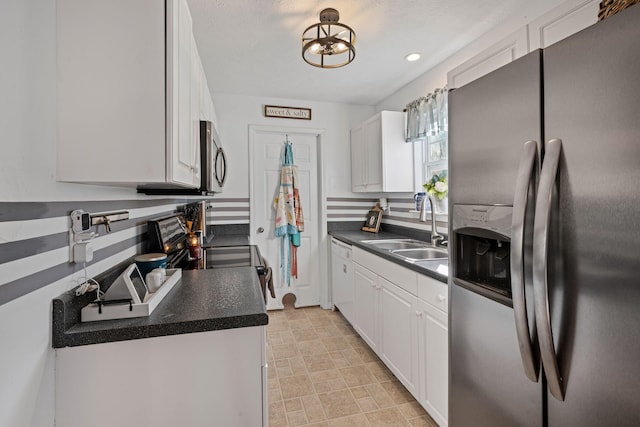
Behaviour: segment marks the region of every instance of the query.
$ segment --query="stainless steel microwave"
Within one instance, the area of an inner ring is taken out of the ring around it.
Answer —
[[[208,121],[200,121],[200,159],[201,183],[199,188],[177,188],[170,186],[164,186],[156,187],[152,185],[138,186],[137,192],[152,195],[211,195],[222,192],[223,187],[227,176],[227,162],[225,154],[220,141],[220,138],[212,122]]]
[[[220,141],[220,138],[212,122],[208,121],[200,121],[200,138],[201,160],[201,194],[222,192],[227,175],[227,162],[225,154]]]

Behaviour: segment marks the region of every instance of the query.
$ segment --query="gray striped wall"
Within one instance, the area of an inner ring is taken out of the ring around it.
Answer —
[[[88,266],[89,276],[95,276],[141,252],[147,237],[146,220],[175,212],[177,207],[195,200],[173,199],[142,199],[119,201],[35,202],[0,202],[0,306],[56,282],[67,280],[70,288],[74,287],[76,278],[81,276],[82,266],[76,263],[69,263],[69,213],[77,208],[93,213],[129,210],[130,220],[116,222],[111,225],[111,233],[106,234],[103,226],[98,229],[99,236],[92,240],[94,247],[94,259]],[[219,226],[235,224],[249,224],[249,198],[217,198],[210,201],[207,213],[207,224]],[[364,221],[367,213],[378,200],[374,198],[328,197],[327,202],[327,222],[343,222]],[[422,230],[430,230],[430,222],[420,223],[418,218],[413,200],[390,197],[388,201],[391,209],[383,214],[383,223]],[[446,216],[438,216],[438,228],[439,232],[447,232]]]
[[[207,225],[249,224],[250,208],[250,198],[217,198],[210,202],[207,212]],[[369,210],[378,202],[378,198],[354,197],[328,197],[326,201],[328,222],[337,222],[364,221]],[[415,210],[415,202],[410,198],[392,198],[388,199],[390,210],[384,213],[382,223],[423,230],[430,230],[430,222],[424,223],[419,221],[418,214]],[[438,232],[447,232],[447,215],[437,215]]]
[[[98,227],[99,236],[92,239],[94,250],[94,259],[86,265],[89,276],[95,276],[122,262],[140,252],[147,237],[146,220],[175,212],[177,207],[188,202],[183,199],[162,199],[142,200],[55,202],[0,202],[0,305],[4,304],[54,283],[67,280],[69,284],[68,289],[75,287],[77,278],[83,276],[82,265],[77,263],[69,263],[69,242],[70,212],[76,209],[82,209],[93,214],[114,211],[128,211],[130,219],[112,223],[110,233],[106,233],[103,226]]]

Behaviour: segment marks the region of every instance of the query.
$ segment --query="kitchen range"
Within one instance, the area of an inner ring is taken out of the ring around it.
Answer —
[[[251,266],[255,268],[260,279],[265,300],[267,296],[265,288],[270,276],[270,270],[267,266],[257,246],[248,244],[246,236],[231,238],[227,236],[217,239],[212,235],[208,237],[197,237],[199,232],[190,234],[184,214],[174,214],[169,216],[148,221],[149,243],[148,247],[150,252],[163,253],[167,255],[167,268],[196,269],[210,269]],[[204,209],[200,209],[200,215],[204,214]]]
[[[450,426],[640,426],[640,370],[636,367],[640,357],[638,257],[640,199],[638,195],[640,146],[640,123],[638,116],[640,61],[640,6],[627,10],[543,50],[533,52],[465,86],[453,90],[450,95],[451,258],[450,299]]]

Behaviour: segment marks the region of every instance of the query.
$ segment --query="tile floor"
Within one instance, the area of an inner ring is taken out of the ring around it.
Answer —
[[[324,310],[318,307],[269,311],[268,339],[269,419],[271,427],[313,426],[318,427],[349,426],[425,426],[434,427],[438,426],[373,352],[338,311]]]

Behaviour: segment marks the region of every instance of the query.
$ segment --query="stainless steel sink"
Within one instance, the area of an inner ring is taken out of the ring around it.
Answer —
[[[423,248],[411,249],[402,249],[392,250],[391,253],[412,261],[434,260],[439,259],[448,259],[448,251],[443,249],[430,247],[421,247]]]
[[[387,250],[391,251],[396,250],[423,248],[428,245],[423,242],[417,241],[410,239],[389,239],[387,240],[366,240],[361,242],[374,246],[379,249]]]

